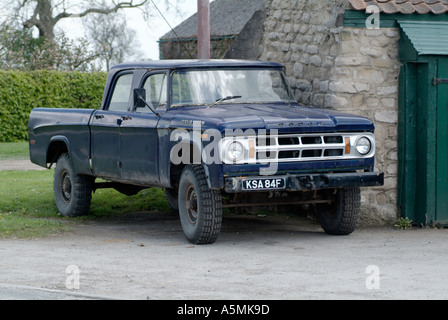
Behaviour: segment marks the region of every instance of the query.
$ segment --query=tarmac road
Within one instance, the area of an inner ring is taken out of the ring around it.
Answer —
[[[417,229],[401,231],[390,228],[372,229],[359,229],[349,236],[337,237],[326,235],[318,225],[304,219],[287,219],[283,216],[267,217],[225,215],[223,229],[215,245],[193,246],[185,240],[177,216],[173,214],[147,213],[126,214],[117,219],[76,224],[71,232],[43,239],[19,240],[0,240],[0,299],[126,299],[181,300],[214,299],[230,300],[351,299],[448,299],[448,230],[430,229]]]

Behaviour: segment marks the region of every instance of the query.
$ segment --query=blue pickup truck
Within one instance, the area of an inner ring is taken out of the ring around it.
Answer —
[[[169,60],[117,65],[110,70],[105,87],[101,108],[96,110],[72,109],[34,109],[30,115],[29,126],[30,159],[34,163],[50,169],[55,163],[54,180],[54,193],[57,206],[62,216],[74,217],[88,214],[93,192],[99,188],[113,188],[127,195],[135,195],[143,189],[153,187],[164,188],[170,205],[179,212],[182,228],[187,239],[194,244],[209,244],[215,242],[221,229],[223,208],[254,206],[294,205],[297,210],[305,206],[314,210],[325,232],[336,235],[346,235],[354,232],[360,213],[360,187],[381,186],[384,182],[384,173],[374,171],[375,143],[373,122],[363,117],[299,105],[294,99],[288,86],[282,65],[270,62],[229,60]]]

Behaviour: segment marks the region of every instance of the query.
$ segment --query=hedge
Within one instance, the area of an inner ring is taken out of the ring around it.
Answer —
[[[0,142],[10,142],[23,141],[28,139],[27,125],[30,113],[33,108],[83,108],[94,109],[100,107],[107,74],[102,72],[96,73],[41,71],[24,72],[20,71],[8,71],[0,70]]]

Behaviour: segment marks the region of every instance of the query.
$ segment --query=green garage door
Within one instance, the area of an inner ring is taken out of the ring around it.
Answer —
[[[398,208],[402,216],[410,218],[420,225],[436,224],[443,225],[448,225],[448,22],[426,22],[398,21],[401,28],[400,51],[400,58],[402,65],[400,76],[399,133],[399,161]]]
[[[436,207],[435,220],[441,224],[448,224],[448,58],[442,59],[442,58],[438,60],[438,68],[437,77],[434,78],[433,85],[437,87],[437,152],[436,175],[437,179],[436,192]]]

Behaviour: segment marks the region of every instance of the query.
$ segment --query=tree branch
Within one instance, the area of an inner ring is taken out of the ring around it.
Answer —
[[[144,5],[149,1],[147,0],[141,0],[141,1],[135,4],[134,5],[134,1],[125,2],[121,2],[117,3],[114,7],[108,9],[98,8],[90,8],[79,14],[69,13],[65,11],[59,14],[54,18],[55,22],[56,22],[64,18],[80,18],[92,13],[104,14],[108,14],[116,12],[121,9],[132,8],[136,8],[140,7]]]
[[[37,19],[38,12],[39,8],[39,4],[37,4],[34,10],[33,14],[29,19],[22,23],[25,28],[31,28],[35,26],[38,27],[42,24],[41,23],[39,19]],[[25,6],[26,2],[28,2],[28,0],[26,0],[22,3],[21,7]]]

